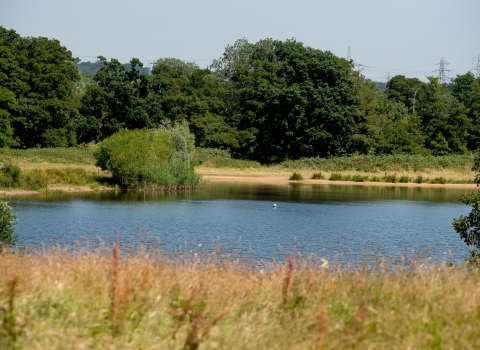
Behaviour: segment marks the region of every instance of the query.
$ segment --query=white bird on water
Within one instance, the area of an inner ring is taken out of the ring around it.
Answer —
[[[275,204],[273,204],[273,207],[276,208],[278,206]]]

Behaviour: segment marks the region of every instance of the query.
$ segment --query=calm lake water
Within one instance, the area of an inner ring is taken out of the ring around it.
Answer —
[[[436,188],[411,188],[290,184],[278,185],[211,183],[194,192],[167,194],[137,193],[109,193],[51,195],[9,199],[9,203],[17,213],[19,220],[17,231],[20,238],[19,246],[44,247],[72,245],[79,242],[97,246],[101,241],[111,245],[117,232],[124,244],[136,242],[160,247],[167,252],[178,250],[206,250],[218,245],[228,250],[236,250],[247,257],[267,260],[282,258],[295,247],[303,255],[313,254],[330,259],[357,261],[373,254],[391,258],[426,252],[435,260],[462,260],[469,250],[450,226],[453,219],[469,213],[469,208],[458,201],[461,194],[469,194],[471,190]]]

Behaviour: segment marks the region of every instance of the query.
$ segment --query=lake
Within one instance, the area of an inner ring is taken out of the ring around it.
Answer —
[[[450,225],[453,219],[469,213],[469,208],[458,201],[459,195],[471,193],[468,189],[386,187],[288,184],[290,185],[271,185],[244,183],[209,183],[204,188],[184,193],[157,193],[113,192],[49,195],[8,199],[20,219],[16,230],[20,238],[19,246],[35,247],[70,246],[78,242],[96,247],[101,242],[111,244],[119,232],[123,244],[139,243],[160,248],[169,253],[178,250],[206,251],[218,245],[229,251],[235,250],[246,257],[270,261],[275,258],[282,259],[295,248],[303,256],[311,255],[353,262],[372,256],[395,258],[426,253],[435,260],[461,261],[469,250]]]

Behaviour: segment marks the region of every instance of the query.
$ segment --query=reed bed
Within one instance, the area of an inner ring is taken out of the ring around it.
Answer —
[[[87,171],[82,168],[70,168],[36,169],[22,170],[17,166],[13,164],[6,164],[4,167],[0,168],[0,188],[7,189],[14,189],[19,188],[23,189],[38,190],[46,189],[50,185],[67,185],[80,186],[90,184],[98,184],[98,180],[105,180],[106,178],[102,172],[102,177],[99,176],[100,172]]]
[[[437,171],[443,171],[448,170],[456,172],[470,172],[473,165],[474,155],[468,155],[428,156],[414,155],[355,155],[347,157],[336,157],[327,159],[321,158],[305,158],[297,160],[291,160],[280,163],[280,167],[290,169],[306,169],[321,170],[329,172],[362,171],[360,172],[414,172]]]
[[[478,331],[480,324],[480,275],[478,270],[414,260],[394,265],[381,260],[374,266],[347,267],[330,265],[324,259],[304,260],[293,254],[284,262],[248,263],[233,255],[189,253],[167,256],[159,250],[139,249],[125,255],[117,241],[113,247],[91,251],[87,249],[57,249],[40,252],[3,253],[0,257],[0,348],[7,349],[341,349],[480,349]]]

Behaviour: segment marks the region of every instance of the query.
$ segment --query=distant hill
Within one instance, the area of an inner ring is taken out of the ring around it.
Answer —
[[[93,75],[95,75],[98,70],[102,67],[102,63],[99,60],[95,62],[86,61],[88,62],[81,62],[77,64],[76,64],[79,69],[82,73],[89,73]],[[150,74],[150,68],[146,67],[140,69],[140,73],[143,74]],[[131,70],[131,66],[130,63],[123,64],[127,70]]]

